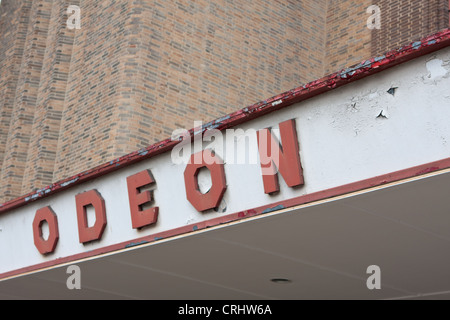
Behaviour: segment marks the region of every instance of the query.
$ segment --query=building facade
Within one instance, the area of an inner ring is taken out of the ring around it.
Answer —
[[[229,299],[450,299],[450,242],[450,200],[447,193],[450,180],[449,123],[450,111],[450,28],[409,44],[380,57],[376,57],[224,116],[189,132],[182,141],[167,139],[4,204],[0,208],[0,299],[175,299],[175,309],[163,307],[168,314],[178,312],[180,305],[186,306],[186,299],[228,299],[214,314],[230,314]],[[178,157],[185,154],[189,157],[183,161]]]
[[[2,0],[0,10],[0,257],[0,299],[384,299],[450,298],[449,222],[450,143],[450,38],[448,1],[241,1],[104,1]],[[213,311],[228,315],[232,312],[227,304]],[[166,312],[188,313],[188,305],[183,306]],[[185,129],[180,138],[170,138],[175,129]]]
[[[179,2],[148,0],[133,1],[33,0],[2,0],[0,12],[0,149],[1,187],[0,202],[5,202],[169,137],[175,128],[192,128],[195,120],[206,122],[316,79],[447,27],[448,23],[448,0],[420,1],[416,0],[384,1],[319,0],[238,2],[234,1],[183,1]],[[368,6],[377,4],[381,10],[381,30],[367,28]],[[66,22],[70,15],[66,10],[71,4],[81,8],[81,29],[68,29]]]

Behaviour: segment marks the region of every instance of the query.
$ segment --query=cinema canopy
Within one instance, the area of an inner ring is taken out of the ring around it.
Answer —
[[[53,299],[376,299],[450,298],[450,171],[450,31],[446,30],[406,46],[266,100],[186,132],[176,140],[171,138],[6,203],[0,208],[0,298]],[[68,266],[77,265],[81,271],[81,290],[67,289]],[[381,289],[368,288],[369,266],[378,266],[381,277]],[[183,162],[175,159],[187,150],[191,150]],[[227,142],[224,148],[218,147],[217,141]],[[278,151],[278,158],[266,150]]]

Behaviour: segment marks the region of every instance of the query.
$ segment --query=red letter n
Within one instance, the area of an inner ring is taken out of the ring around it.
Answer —
[[[269,129],[262,129],[257,132],[257,136],[261,167],[265,193],[269,194],[277,192],[280,190],[277,172],[281,174],[284,180],[289,187],[299,186],[304,184],[303,172],[300,159],[298,139],[295,126],[295,120],[292,119],[279,124],[282,147],[271,134]]]

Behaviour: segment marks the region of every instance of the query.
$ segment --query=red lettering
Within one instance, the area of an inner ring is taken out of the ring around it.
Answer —
[[[127,177],[127,181],[129,201],[132,224],[132,228],[136,229],[141,228],[145,226],[153,224],[157,222],[159,208],[155,207],[142,210],[142,206],[147,203],[151,202],[153,199],[153,191],[148,191],[140,192],[140,188],[145,186],[151,184],[155,183],[151,173],[149,170],[145,170],[134,175]]]
[[[192,155],[184,173],[186,193],[188,201],[200,212],[218,207],[227,188],[223,161],[210,150],[206,150]],[[198,174],[201,168],[206,168],[210,171],[212,183],[212,186],[210,190],[204,194],[200,192],[198,181]]]
[[[303,172],[300,159],[298,139],[295,126],[295,120],[294,119],[279,123],[282,146],[277,142],[268,129],[262,129],[257,132],[257,137],[264,188],[266,195],[280,191],[277,171],[278,170],[289,187],[299,186],[304,184]]]
[[[79,238],[79,243],[85,243],[96,240],[100,239],[105,228],[107,223],[106,216],[105,201],[97,191],[98,190],[92,190],[79,194],[75,196],[76,204],[78,226]],[[92,205],[95,211],[95,217],[96,219],[94,224],[92,227],[88,227],[87,210],[86,208],[91,205]]]
[[[56,215],[50,207],[45,207],[40,209],[36,211],[35,217],[33,221],[33,230],[34,242],[36,247],[40,253],[44,255],[50,253],[51,253],[55,250],[59,237],[58,223]],[[42,228],[43,222],[47,222],[49,229],[49,235],[46,241],[43,237]]]

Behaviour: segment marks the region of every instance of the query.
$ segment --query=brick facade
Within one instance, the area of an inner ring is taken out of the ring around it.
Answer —
[[[372,55],[377,56],[402,45],[422,38],[424,34],[432,34],[449,26],[449,0],[430,0],[426,1],[408,0],[399,0],[395,1],[383,0],[377,0],[373,2],[380,7],[381,11],[382,29],[373,31],[373,36]]]
[[[407,0],[402,1],[310,0],[207,1],[117,0],[88,1],[82,0],[1,0],[0,16],[0,151],[1,203],[169,137],[175,128],[191,128],[196,120],[208,121],[318,78],[448,26],[448,0],[427,1]],[[371,31],[366,27],[367,17],[366,8],[372,4],[378,4],[382,11],[382,29]],[[69,30],[66,25],[68,5],[79,5],[82,11],[81,30]]]
[[[25,8],[21,10],[29,10],[28,21],[26,32],[21,61],[19,63],[19,73],[16,82],[14,102],[12,106],[9,122],[8,133],[5,146],[5,151],[2,163],[1,181],[0,190],[5,197],[14,196],[21,192],[21,188],[23,180],[23,173],[27,165],[27,154],[31,135],[33,134],[32,129],[37,98],[40,87],[41,72],[45,51],[48,28],[52,4],[50,0],[45,1],[31,1],[31,8],[27,7],[29,1],[23,1]]]
[[[349,0],[345,1],[339,0],[332,0],[328,2],[327,19],[327,32],[326,57],[324,60],[324,75],[329,74],[354,64],[371,57],[371,53],[372,35],[371,30],[367,28],[367,19],[369,15],[366,13],[366,9],[371,5],[372,0]]]

